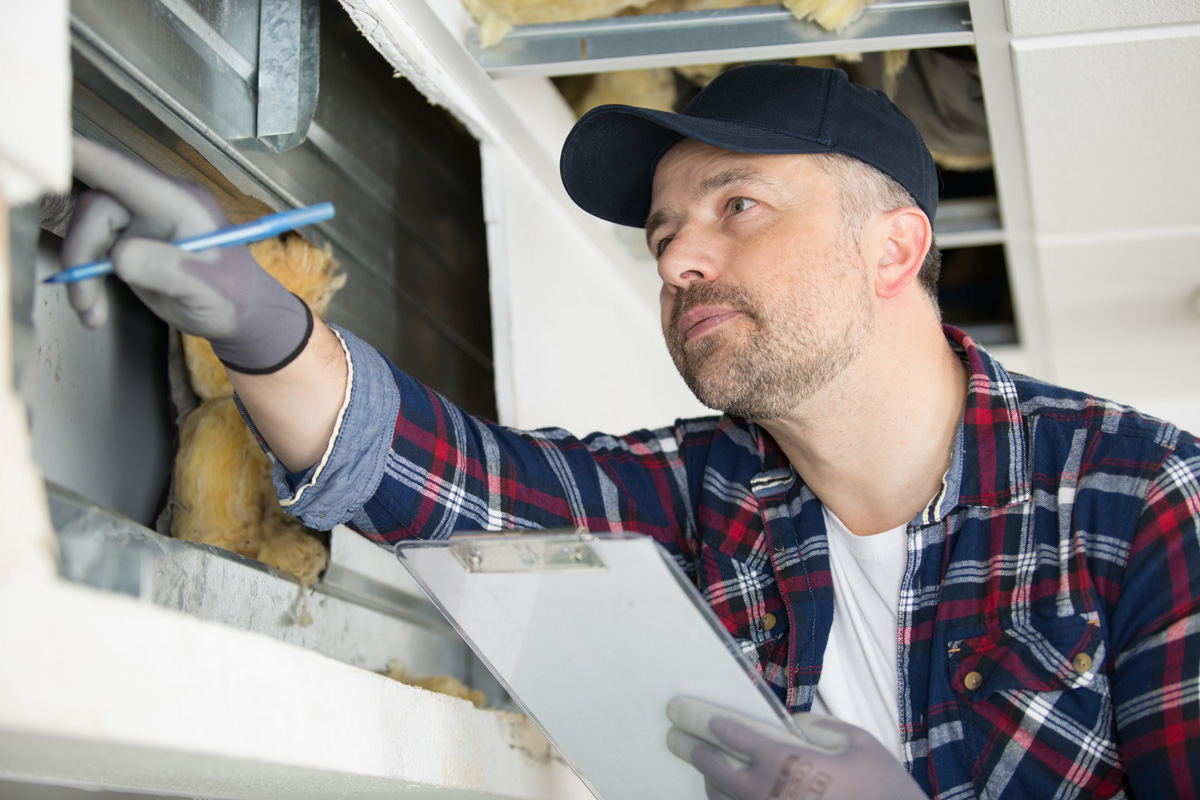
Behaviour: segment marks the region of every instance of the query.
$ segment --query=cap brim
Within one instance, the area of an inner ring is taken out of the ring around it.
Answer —
[[[674,144],[684,137],[725,149],[750,153],[806,153],[827,152],[829,148],[820,143],[745,123],[709,119],[625,105],[604,105],[587,112],[575,125],[564,144],[560,160],[560,175],[569,196],[584,210],[605,220],[632,227],[642,227],[649,213],[653,175],[659,159]]]

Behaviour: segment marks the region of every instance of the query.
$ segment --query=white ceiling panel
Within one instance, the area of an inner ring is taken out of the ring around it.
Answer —
[[[1048,330],[1056,383],[1128,403],[1151,397],[1171,398],[1176,407],[1191,400],[1200,408],[1200,317],[1191,300],[1200,285],[1200,225],[1190,235],[1122,241],[1100,237],[1093,241],[1039,246],[1038,252],[1048,312]]]
[[[1200,122],[1200,25],[1060,37],[1047,37],[1014,43],[1014,62],[1028,162],[1035,230],[1041,233],[1066,233],[1187,224],[1200,219],[1200,149],[1196,145]]]
[[[1200,4],[1194,0],[1007,0],[1006,4],[1010,28],[1015,37],[1023,36],[1114,29],[1200,21]]]

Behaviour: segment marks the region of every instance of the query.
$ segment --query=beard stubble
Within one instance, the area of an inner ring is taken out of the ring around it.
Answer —
[[[697,283],[679,290],[675,297],[665,337],[669,353],[689,389],[704,405],[734,416],[760,420],[780,418],[808,400],[840,374],[859,356],[874,325],[873,308],[868,298],[864,272],[860,265],[856,272],[864,277],[857,284],[853,281],[839,291],[851,294],[840,315],[821,321],[813,306],[837,299],[822,291],[804,304],[790,294],[772,293],[773,300],[744,287],[713,283]],[[730,307],[743,315],[690,342],[685,342],[678,320],[690,310],[707,305]],[[828,267],[832,271],[854,269],[845,252]]]

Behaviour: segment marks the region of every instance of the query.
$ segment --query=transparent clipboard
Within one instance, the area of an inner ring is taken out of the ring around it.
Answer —
[[[669,555],[652,538],[634,534],[591,534],[559,531],[546,533],[459,534],[442,541],[406,542],[396,546],[398,557],[453,626],[595,795],[610,800],[645,797],[686,799],[706,797],[701,774],[668,752],[665,741],[670,724],[664,711],[670,698],[684,694],[736,710],[782,730],[794,730],[789,714]]]

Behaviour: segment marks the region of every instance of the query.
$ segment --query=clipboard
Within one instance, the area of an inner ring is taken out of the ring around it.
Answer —
[[[665,709],[670,698],[687,694],[736,711],[795,734],[790,714],[747,660],[691,582],[659,544],[645,535],[555,531],[543,533],[457,534],[446,540],[404,542],[396,545],[396,554],[434,603],[595,796],[609,800],[645,797],[680,799],[706,797],[701,773],[668,752],[665,740],[670,724]]]

